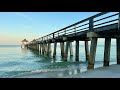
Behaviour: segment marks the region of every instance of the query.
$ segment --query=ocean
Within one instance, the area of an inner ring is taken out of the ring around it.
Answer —
[[[60,50],[60,46],[57,47],[57,51],[56,58],[52,58],[52,51],[51,56],[42,55],[37,51],[32,50],[25,48],[21,48],[21,46],[19,45],[0,45],[0,78],[10,78],[15,77],[21,75],[27,75],[37,73],[46,72],[55,71],[59,71],[70,70],[68,71],[77,70],[75,69],[79,68],[79,73],[81,73],[87,70],[87,63],[85,59],[85,50],[84,45],[80,45],[79,60],[79,62],[76,62],[75,59],[75,55],[72,56],[74,57],[70,57],[68,53],[68,61],[64,61],[61,57]],[[95,60],[95,68],[100,67],[104,66],[103,65],[104,49],[104,45],[97,45],[97,48]],[[111,47],[110,64],[116,64],[116,47],[117,46],[113,45]],[[75,52],[74,49],[75,50],[73,45],[73,53]],[[77,74],[75,71],[73,74]],[[70,71],[68,74],[71,75]],[[53,48],[52,46],[52,50],[53,52]]]

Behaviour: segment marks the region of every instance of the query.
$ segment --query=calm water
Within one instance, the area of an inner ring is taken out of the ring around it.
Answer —
[[[21,46],[11,45],[13,46],[7,45],[0,45],[0,77],[12,77],[20,75],[24,75],[29,74],[43,72],[53,71],[72,70],[78,68],[80,69],[80,72],[86,71],[87,63],[85,60],[85,56],[84,45],[81,45],[80,48],[80,62],[75,62],[74,56],[72,57],[68,57],[68,61],[66,62],[61,58],[60,53],[60,49],[58,45],[57,51],[57,55],[56,59],[53,59],[50,55],[49,57],[47,56],[40,55],[39,52],[34,51],[27,49],[19,47]],[[103,45],[98,45],[97,48],[96,57],[95,66],[96,67],[94,68],[103,66],[104,47]],[[116,62],[116,46],[114,45],[111,46],[111,51],[110,64],[115,64]],[[74,51],[74,48],[73,49]]]

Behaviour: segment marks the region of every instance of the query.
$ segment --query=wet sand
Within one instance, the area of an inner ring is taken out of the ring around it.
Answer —
[[[58,71],[54,71],[44,72],[28,75],[18,76],[14,78],[120,78],[120,65],[111,65],[108,67],[100,67],[93,70],[88,70],[84,72],[81,73],[79,68],[72,70]]]

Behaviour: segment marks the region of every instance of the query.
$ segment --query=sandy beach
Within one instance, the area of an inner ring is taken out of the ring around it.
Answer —
[[[33,74],[29,75],[25,75],[16,77],[14,78],[120,78],[120,65],[111,65],[108,67],[100,67],[93,70],[88,70],[84,72],[80,73],[82,72],[79,72],[79,69],[75,69],[78,70],[76,72],[74,71],[70,73],[70,70],[60,71],[52,71],[40,73]]]

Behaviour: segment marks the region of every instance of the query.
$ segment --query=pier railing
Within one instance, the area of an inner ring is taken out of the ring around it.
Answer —
[[[116,23],[118,23],[118,29],[120,26],[120,12],[103,12],[99,13],[95,15],[80,21],[64,28],[59,30],[47,35],[40,38],[36,39],[37,42],[40,42],[46,41],[52,39],[58,38],[62,36],[66,36],[71,34],[75,34],[76,36],[76,33],[81,33],[79,32],[86,31],[86,30],[93,31],[94,33],[94,29],[97,28],[108,25]],[[32,41],[29,43],[36,43],[36,42],[32,42]]]

